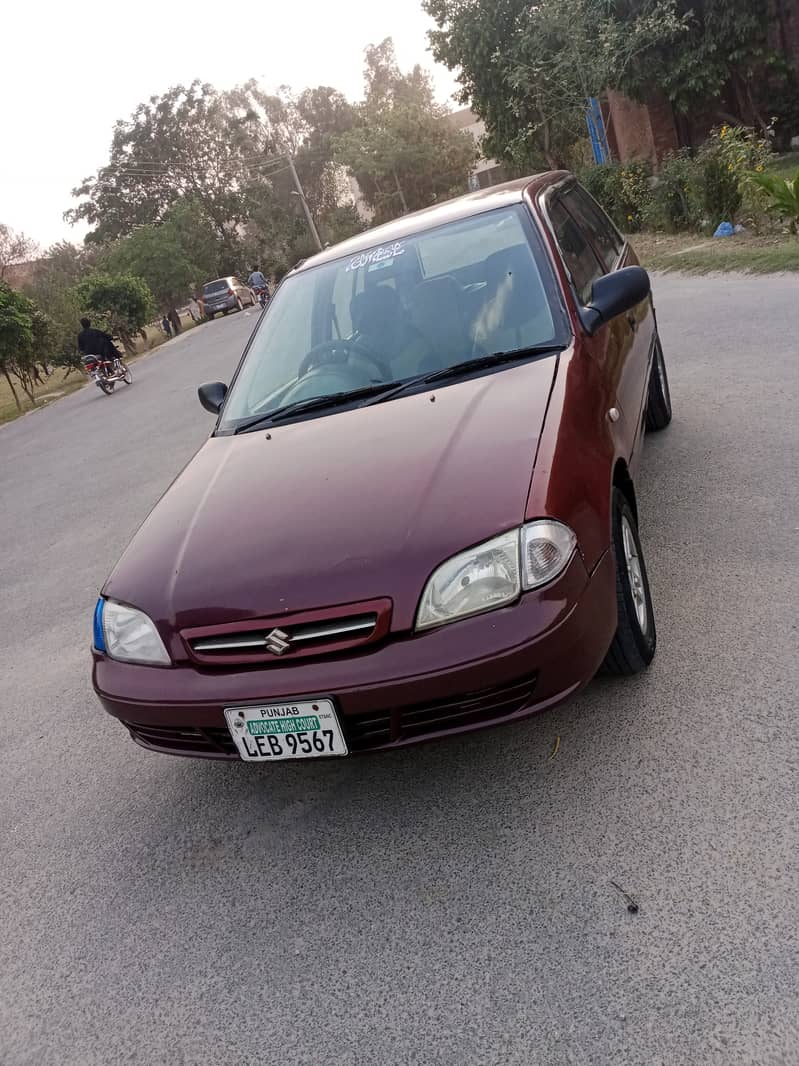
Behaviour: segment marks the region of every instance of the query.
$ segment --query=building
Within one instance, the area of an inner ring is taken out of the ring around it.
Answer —
[[[469,184],[472,189],[484,188],[504,182],[506,178],[506,173],[502,165],[495,160],[487,159],[481,156],[470,175]],[[468,108],[449,114],[449,119],[456,128],[470,134],[479,148],[486,131],[483,121]]]
[[[669,101],[662,95],[654,94],[643,104],[636,103],[619,92],[607,91],[601,106],[612,157],[624,163],[632,159],[649,160],[654,167],[667,153],[677,150],[680,146],[696,147],[705,140],[710,129],[722,121],[716,101],[708,101],[708,107],[703,111],[688,115],[676,114]],[[799,0],[770,0],[769,45],[784,57],[790,67],[799,75]],[[799,134],[798,128],[782,132],[785,141]]]

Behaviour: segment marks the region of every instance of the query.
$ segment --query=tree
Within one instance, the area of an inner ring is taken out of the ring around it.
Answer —
[[[220,245],[209,225],[189,203],[182,203],[171,209],[162,225],[143,226],[109,248],[102,258],[102,266],[109,274],[129,274],[145,280],[162,313],[174,312],[204,282],[216,276],[220,253]]]
[[[22,410],[19,398],[10,376],[15,376],[32,406],[36,406],[35,384],[41,381],[36,361],[46,359],[51,341],[51,328],[47,316],[24,294],[0,281],[0,369],[8,382],[18,410]]]
[[[458,130],[449,122],[447,110],[435,102],[429,77],[418,65],[409,74],[402,74],[397,66],[391,38],[366,50],[365,99],[355,112],[355,123],[352,128],[334,139],[336,159],[354,174],[367,204],[372,208],[378,221],[394,217],[405,211],[425,207],[457,190],[465,190],[469,171],[477,156],[475,144],[469,135]]]
[[[141,227],[166,224],[180,207],[190,207],[194,223],[210,227],[217,246],[217,269],[222,272],[241,269],[244,254],[257,245],[265,250],[266,235],[281,232],[281,246],[293,246],[292,231],[300,232],[306,223],[295,220],[298,208],[286,156],[293,155],[306,195],[319,223],[342,206],[341,174],[333,159],[331,137],[346,130],[352,121],[350,104],[337,91],[322,87],[295,96],[285,86],[276,94],[266,93],[252,80],[224,94],[201,82],[176,87],[140,105],[129,119],[116,123],[108,164],[72,192],[82,201],[64,216],[72,222],[83,220],[94,226],[86,241],[101,246],[132,235]]]
[[[130,234],[136,226],[161,222],[174,205],[184,199],[190,200],[202,211],[221,239],[228,239],[243,221],[241,189],[254,157],[263,147],[254,136],[258,126],[253,117],[228,107],[225,97],[211,86],[195,80],[189,87],[178,85],[140,105],[129,119],[116,122],[108,164],[72,192],[85,200],[64,215],[72,223],[83,219],[95,227],[87,239],[100,243]]]
[[[34,256],[37,250],[36,243],[21,232],[14,231],[10,226],[0,223],[0,281],[7,280],[11,267],[29,260]]]
[[[33,339],[32,328],[32,303],[22,294],[12,289],[4,283],[0,281],[0,368],[9,385],[18,410],[23,410],[10,375],[15,372],[22,353],[28,352]]]
[[[486,154],[508,161],[521,170],[543,165],[556,169],[569,162],[568,150],[585,132],[585,100],[610,88],[623,88],[632,77],[637,59],[657,48],[684,39],[688,19],[677,14],[674,0],[543,0],[532,7],[526,0],[424,0],[424,7],[440,27],[430,34],[434,56],[451,70],[460,70],[463,103],[470,102],[487,124]]]
[[[767,98],[759,98],[758,87],[767,85],[770,73],[785,74],[785,62],[769,47],[768,38],[771,6],[767,0],[677,0],[676,14],[688,24],[690,31],[678,38],[663,41],[655,40],[637,54],[626,79],[626,91],[639,98],[644,98],[654,83],[672,103],[676,111],[684,115],[711,105],[720,120],[767,129],[769,113],[762,114]]]
[[[23,287],[25,292],[40,308],[45,309],[50,323],[51,337],[49,351],[51,362],[69,369],[81,366],[76,340],[82,309],[77,299],[75,288],[77,284],[96,264],[98,252],[90,246],[81,248],[64,240],[49,247],[38,261],[31,281]]]
[[[152,294],[147,285],[141,278],[126,274],[113,275],[98,273],[83,279],[76,287],[76,298],[83,312],[101,318],[101,324],[113,335],[119,336],[128,352],[133,352],[133,336],[152,320],[155,310]]]

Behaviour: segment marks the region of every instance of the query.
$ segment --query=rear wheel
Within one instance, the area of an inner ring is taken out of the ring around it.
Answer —
[[[646,418],[646,427],[650,432],[665,428],[670,422],[672,418],[672,411],[669,386],[661,342],[658,334],[656,337],[648,392]]]
[[[654,657],[656,646],[656,629],[648,578],[635,517],[627,499],[617,487],[613,489],[612,539],[616,570],[617,630],[603,665],[604,672],[620,675],[632,675],[646,668]]]
[[[114,388],[114,383],[101,378],[102,379],[98,379],[97,384],[100,389],[105,395],[109,395],[113,392]]]
[[[214,318],[214,313],[210,312],[206,312],[205,316],[207,321],[212,321]]]

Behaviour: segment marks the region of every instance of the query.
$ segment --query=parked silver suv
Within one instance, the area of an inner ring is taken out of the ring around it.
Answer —
[[[244,306],[254,306],[255,298],[252,292],[241,280],[234,276],[229,276],[206,283],[203,287],[202,296],[205,317],[212,320],[217,312],[226,313],[232,310],[242,310]]]

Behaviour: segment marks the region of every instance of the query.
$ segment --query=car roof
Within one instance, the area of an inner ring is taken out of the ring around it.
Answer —
[[[526,193],[536,194],[546,187],[571,176],[565,171],[551,171],[518,179],[513,181],[475,191],[439,204],[400,217],[392,221],[367,230],[328,248],[297,265],[290,273],[301,272],[313,267],[370,249],[376,245],[394,242],[447,223],[460,220],[502,207],[522,202]]]

